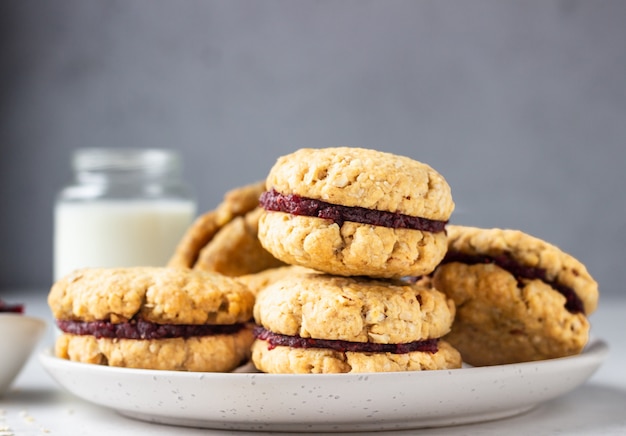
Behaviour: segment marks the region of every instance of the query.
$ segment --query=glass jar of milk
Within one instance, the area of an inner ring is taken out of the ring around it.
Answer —
[[[161,149],[126,149],[86,148],[75,151],[72,162],[75,176],[75,184],[64,188],[57,197],[54,214],[54,281],[79,267],[165,266],[183,235],[195,217],[196,203],[191,190],[182,179],[182,162],[176,151]]]

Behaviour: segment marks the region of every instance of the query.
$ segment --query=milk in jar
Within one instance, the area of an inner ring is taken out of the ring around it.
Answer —
[[[182,179],[180,158],[174,151],[159,149],[87,149],[78,149],[73,156],[73,166],[76,179],[74,184],[65,188],[60,192],[55,205],[54,218],[54,281],[74,270],[85,267],[165,266],[175,250],[177,245],[194,218],[196,211],[196,203],[191,190]]]

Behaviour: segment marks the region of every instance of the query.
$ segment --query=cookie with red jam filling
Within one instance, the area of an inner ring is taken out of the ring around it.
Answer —
[[[258,370],[269,373],[344,373],[412,371],[457,368],[461,366],[460,353],[440,338],[449,332],[454,316],[454,304],[446,296],[434,289],[398,281],[386,281],[360,277],[343,277],[317,273],[301,272],[269,284],[259,292],[254,308],[255,330],[256,339],[252,347],[252,360]]]
[[[134,368],[172,370],[221,372],[230,371],[249,359],[251,343],[254,339],[251,322],[254,296],[242,283],[221,274],[185,269],[150,267],[89,269],[75,271],[62,278],[53,285],[48,296],[48,303],[61,334],[55,343],[55,352],[58,357],[80,362]]]
[[[271,169],[266,180],[267,190],[261,195],[260,203],[265,212],[259,219],[258,238],[265,249],[287,264],[304,266],[335,275],[350,276],[362,275],[380,278],[397,278],[430,273],[442,259],[447,249],[445,226],[454,208],[450,187],[444,178],[430,166],[406,157],[369,149],[345,147],[315,149],[302,149],[279,158]]]
[[[250,274],[285,265],[275,258],[262,247],[257,238],[259,213],[259,197],[265,189],[265,180],[236,188],[227,192],[216,208],[199,215],[187,230],[179,242],[166,266],[176,268],[190,268],[198,270],[216,272],[229,276],[237,276]]]
[[[455,321],[446,339],[460,351],[465,362],[477,366],[504,364],[547,359],[572,355],[580,353],[588,341],[589,327],[587,316],[596,309],[599,293],[597,284],[582,263],[552,244],[517,230],[503,229],[486,229],[454,225],[447,227],[449,246],[447,254],[432,276],[433,285],[454,300],[457,310]]]

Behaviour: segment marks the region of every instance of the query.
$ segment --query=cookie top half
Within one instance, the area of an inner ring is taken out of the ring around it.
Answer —
[[[450,187],[442,175],[428,165],[406,157],[369,149],[350,147],[336,147],[315,149],[304,148],[279,158],[271,169],[266,181],[268,190],[274,190],[283,195],[297,195],[303,197],[349,207],[359,207],[411,216],[444,221],[448,219],[454,208]]]
[[[436,290],[400,282],[392,282],[353,277],[343,277],[313,273],[301,273],[273,282],[258,293],[254,311],[255,322],[263,327],[277,334],[310,338],[386,344],[394,344],[439,338],[449,332],[454,317],[455,309],[451,300]]]
[[[456,225],[448,225],[448,251],[443,262],[458,261],[464,263],[492,263],[508,271],[515,276],[525,279],[540,279],[566,296],[568,310],[575,312],[582,312],[587,315],[596,310],[599,294],[598,285],[581,262],[552,244],[518,230],[493,228],[487,229]]]
[[[245,285],[231,278],[216,273],[185,269],[158,267],[131,267],[129,268],[99,268],[78,270],[63,277],[53,285],[48,296],[48,303],[54,317],[59,320],[100,321],[120,323],[138,319],[159,324],[230,324],[246,322],[251,319],[254,302],[254,295]]]

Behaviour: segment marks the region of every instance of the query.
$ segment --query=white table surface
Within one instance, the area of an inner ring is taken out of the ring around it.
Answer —
[[[626,435],[626,342],[622,336],[626,331],[626,294],[621,297],[601,297],[599,308],[590,318],[593,335],[608,341],[610,352],[608,359],[588,382],[567,395],[545,403],[523,415],[495,421],[463,426],[409,431],[381,432],[376,434],[468,435]],[[30,291],[0,290],[0,298],[11,303],[23,302],[26,306],[26,314],[42,318],[48,322],[48,328],[32,357],[17,378],[9,392],[0,398],[0,436],[54,435],[83,436],[97,435],[134,436],[145,434],[156,435],[244,435],[257,433],[199,429],[153,424],[124,417],[111,410],[84,401],[63,390],[45,371],[40,364],[37,355],[43,348],[48,348],[53,344],[54,330],[51,316],[46,302],[47,290]]]

